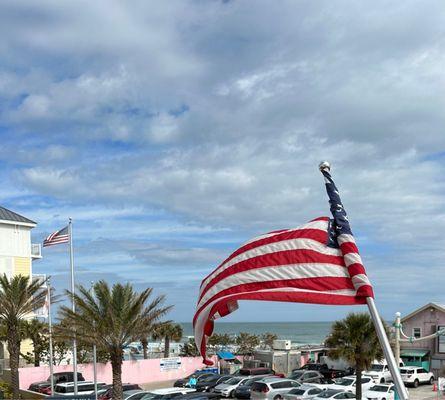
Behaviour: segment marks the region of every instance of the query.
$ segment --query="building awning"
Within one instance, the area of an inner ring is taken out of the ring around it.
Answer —
[[[227,351],[218,351],[217,354],[218,358],[224,360],[232,360],[236,358],[233,354]]]
[[[409,349],[403,350],[402,348],[400,355],[402,357],[423,357],[429,353],[429,350],[413,349]]]

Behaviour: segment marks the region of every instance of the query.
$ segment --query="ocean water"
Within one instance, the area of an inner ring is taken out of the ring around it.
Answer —
[[[323,342],[329,333],[333,322],[235,322],[223,322],[215,321],[215,332],[221,334],[226,333],[232,335],[236,335],[240,332],[246,332],[259,335],[269,332],[277,335],[279,339],[285,339],[290,340],[294,343],[299,345],[310,344],[319,344]],[[180,323],[183,329],[183,333],[184,337],[193,336],[192,323]]]

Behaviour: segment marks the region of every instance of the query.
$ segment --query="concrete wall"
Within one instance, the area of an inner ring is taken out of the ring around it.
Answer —
[[[160,359],[152,359],[133,361],[123,361],[122,370],[122,382],[127,383],[134,383],[141,384],[146,383],[167,381],[184,377],[193,372],[204,367],[201,357],[181,357],[181,367],[175,370],[161,371],[160,366]],[[20,368],[20,389],[27,389],[32,382],[43,381],[49,377],[49,366],[34,367]],[[112,383],[112,373],[111,364],[97,364],[98,382]],[[86,380],[93,380],[93,364],[78,364],[78,371],[82,373]],[[72,365],[64,365],[62,366],[54,366],[54,372],[72,371]],[[213,360],[216,366],[216,356]]]

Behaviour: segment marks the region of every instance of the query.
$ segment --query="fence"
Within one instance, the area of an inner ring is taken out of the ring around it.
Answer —
[[[149,359],[133,361],[123,361],[122,368],[122,382],[129,383],[143,384],[148,383],[168,381],[182,378],[203,367],[202,361],[202,357],[178,357],[178,362],[174,363],[167,363],[172,367],[166,368],[166,359]],[[20,389],[27,389],[31,383],[46,380],[49,376],[49,366],[42,366],[38,367],[28,367],[19,369],[20,379]],[[97,378],[98,382],[112,383],[112,374],[111,363],[105,364],[97,364]],[[78,372],[81,372],[86,380],[93,380],[93,364],[78,364]],[[72,371],[72,365],[60,365],[54,367],[54,372],[59,372]],[[216,366],[216,356],[213,360]]]

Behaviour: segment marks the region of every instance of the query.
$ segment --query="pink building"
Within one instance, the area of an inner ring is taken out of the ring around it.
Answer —
[[[441,369],[445,367],[445,336],[439,336],[427,340],[412,342],[401,342],[401,357],[407,365],[417,365],[425,367],[435,373],[437,378]],[[445,305],[432,302],[425,305],[414,311],[401,319],[402,328],[405,335],[416,338],[427,336],[433,334],[439,330],[445,329]]]

